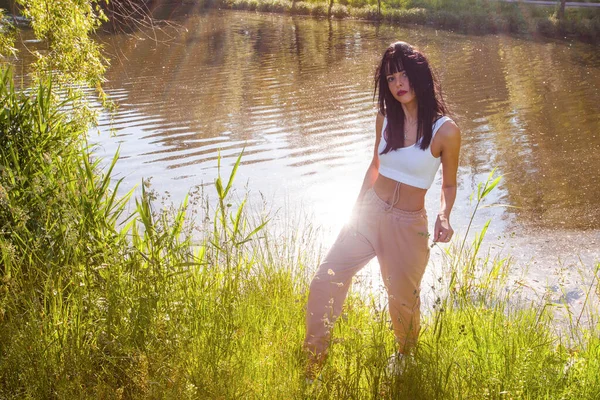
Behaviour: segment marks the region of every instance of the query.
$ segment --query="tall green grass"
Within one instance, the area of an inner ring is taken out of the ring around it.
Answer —
[[[130,213],[124,208],[129,196],[118,198],[110,174],[116,158],[103,174],[85,141],[86,126],[73,120],[48,83],[28,93],[15,92],[10,73],[2,71],[0,130],[0,344],[0,398],[231,399],[367,399],[371,398],[408,399],[597,399],[600,395],[600,343],[597,326],[572,320],[558,335],[553,311],[544,303],[517,301],[515,291],[506,291],[510,263],[479,254],[484,231],[471,243],[458,243],[446,252],[447,262],[432,292],[438,299],[425,313],[422,335],[412,361],[402,376],[390,376],[385,365],[395,346],[386,310],[374,299],[352,292],[335,329],[330,357],[324,368],[320,385],[306,385],[303,375],[305,359],[301,347],[304,334],[304,314],[309,278],[319,259],[314,240],[292,228],[284,238],[273,234],[267,217],[247,212],[245,199],[233,204],[231,190],[240,158],[235,161],[232,174],[215,182],[217,201],[198,210],[202,217],[195,223],[186,216],[196,208],[193,200],[171,210],[158,207],[144,188]],[[477,209],[495,182],[492,178],[480,186]],[[591,304],[598,294],[597,276],[587,289]]]

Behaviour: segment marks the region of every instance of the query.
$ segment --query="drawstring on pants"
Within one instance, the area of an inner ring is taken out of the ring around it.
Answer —
[[[399,201],[400,193],[400,182],[397,182],[396,184],[392,198],[392,202],[386,210],[388,212],[392,211],[392,210],[397,202]]]

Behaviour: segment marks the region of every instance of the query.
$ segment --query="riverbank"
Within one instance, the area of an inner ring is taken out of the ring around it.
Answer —
[[[241,10],[307,15],[340,19],[352,18],[376,21],[384,21],[394,24],[408,24],[427,25],[442,29],[471,34],[505,33],[563,39],[574,39],[592,43],[600,42],[600,9],[594,8],[585,9],[567,8],[564,20],[559,20],[556,16],[556,7],[512,2],[472,1],[464,0],[456,1],[404,0],[377,3],[373,0],[342,0],[338,2],[300,1],[295,2],[282,0],[223,0],[215,2],[208,1],[202,4],[211,7],[220,7]]]
[[[600,42],[600,7],[595,7],[597,1],[581,3],[567,3],[564,18],[557,18],[558,3],[533,0],[529,1],[443,0],[393,0],[389,1],[367,0],[296,1],[292,0],[183,0],[182,3],[188,5],[199,5],[206,8],[219,8],[300,15],[341,19],[349,18],[373,21],[382,21],[402,25],[406,24],[425,25],[446,30],[469,34],[486,34],[505,33],[519,35],[583,41],[596,44]],[[156,4],[146,10],[135,6],[131,12],[143,19],[144,14],[153,14]],[[10,16],[11,22],[24,24],[28,21],[19,16]],[[171,2],[165,5],[173,6]]]
[[[582,314],[571,312],[568,303],[522,300],[519,285],[506,281],[512,266],[507,259],[492,259],[478,252],[486,232],[481,232],[471,244],[458,241],[448,251],[444,270],[434,284],[432,305],[425,310],[420,343],[402,376],[391,376],[385,366],[395,346],[384,304],[352,292],[334,332],[333,346],[319,385],[307,386],[303,378],[304,360],[300,347],[304,333],[304,313],[309,279],[319,258],[310,235],[290,226],[286,235],[274,235],[269,228],[269,215],[247,213],[245,202],[234,203],[230,192],[240,159],[229,176],[220,176],[214,186],[218,201],[204,206],[201,198],[171,209],[159,206],[145,190],[130,213],[125,207],[128,198],[117,199],[110,174],[118,156],[104,173],[85,142],[87,126],[69,118],[60,104],[55,104],[48,84],[26,94],[15,92],[10,74],[3,73],[0,91],[4,111],[0,116],[0,224],[0,251],[0,398],[207,398],[436,399],[475,398],[562,398],[597,399],[600,394],[600,349],[596,312],[586,306]],[[595,302],[599,294],[597,265],[594,277],[584,289],[587,306]],[[485,202],[493,181],[489,180],[480,187],[473,212]],[[564,307],[569,321],[558,328],[554,308]]]

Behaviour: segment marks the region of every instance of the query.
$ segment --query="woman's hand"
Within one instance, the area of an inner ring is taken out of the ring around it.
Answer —
[[[454,232],[451,226],[448,218],[442,214],[438,214],[435,225],[434,232],[433,242],[446,242],[446,243],[450,241],[452,237]]]

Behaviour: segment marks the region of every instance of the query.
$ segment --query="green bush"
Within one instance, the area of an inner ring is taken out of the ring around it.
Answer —
[[[488,32],[508,32],[509,30],[508,21],[505,20],[502,15],[493,12],[487,16],[487,23],[490,28]]]
[[[244,0],[227,0],[222,2],[223,6],[224,7],[236,10],[241,9],[244,7],[242,1]]]
[[[310,3],[302,1],[303,2],[297,2],[294,4],[294,8],[292,10],[293,13],[303,15],[309,15],[311,14],[313,9],[313,5]]]
[[[319,17],[326,16],[327,16],[329,11],[329,7],[327,3],[315,3],[312,8],[311,15]]]
[[[385,18],[393,22],[407,23],[422,24],[426,23],[428,16],[428,10],[421,8],[413,8],[406,10],[400,10],[396,9],[390,10],[386,10],[384,14]]]
[[[272,2],[271,11],[273,12],[280,13],[287,12],[291,10],[291,3],[290,1],[282,0],[275,0]]]
[[[376,1],[370,0],[344,0],[344,2],[340,2],[340,4],[341,4],[356,8],[360,8],[364,7],[368,5],[376,4]]]
[[[524,12],[530,9],[527,7],[520,7],[520,4],[512,3],[504,3],[500,2],[499,9],[503,18],[506,22],[506,26],[508,31],[516,33],[523,33],[528,31],[528,23]]]
[[[332,8],[332,14],[335,18],[339,18],[341,19],[346,17],[349,16],[349,12],[347,7],[341,4],[334,4]]]
[[[445,29],[452,30],[457,30],[461,27],[462,23],[462,19],[457,13],[449,11],[441,10],[436,12],[432,14],[432,21],[434,25]]]
[[[32,91],[19,92],[14,88],[11,71],[3,69],[1,73],[0,98],[3,107],[0,116],[0,256],[0,352],[0,397],[6,397],[6,393],[20,393],[27,397],[51,397],[68,376],[78,375],[70,384],[77,385],[96,378],[86,372],[77,373],[77,365],[95,366],[98,354],[89,344],[98,340],[99,330],[93,337],[87,336],[99,319],[97,296],[91,296],[90,291],[104,285],[95,276],[124,256],[120,250],[125,238],[115,228],[127,198],[118,200],[111,189],[110,175],[115,159],[105,175],[98,172],[99,160],[93,161],[85,143],[88,122],[79,120],[66,111],[77,99],[68,96],[60,102],[50,83],[44,82]],[[106,372],[118,377],[119,373],[107,367]]]
[[[259,1],[256,7],[256,10],[262,12],[267,12],[271,11],[272,7],[272,2],[268,1]]]
[[[556,37],[558,30],[557,25],[558,21],[554,18],[541,18],[536,21],[537,25],[537,31],[545,36],[552,37]]]
[[[360,19],[373,20],[379,20],[380,18],[377,7],[376,5],[369,5],[359,8],[350,8],[350,16]]]
[[[3,108],[0,114],[0,185],[3,196],[0,206],[0,246],[2,250],[4,273],[11,265],[33,279],[41,273],[50,275],[73,260],[83,258],[93,266],[101,260],[94,260],[93,255],[104,240],[108,240],[114,233],[109,225],[90,210],[92,206],[104,207],[103,211],[108,213],[114,203],[104,203],[105,199],[95,199],[98,190],[105,194],[108,190],[108,182],[99,183],[88,174],[96,165],[82,155],[87,125],[69,117],[59,110],[74,101],[71,97],[58,104],[50,84],[41,84],[35,92],[30,94],[20,93],[14,89],[11,71],[5,68],[1,72],[0,97]],[[90,234],[82,236],[82,221],[94,227]],[[27,271],[35,265],[35,271]]]
[[[582,40],[590,42],[596,42],[600,40],[600,18],[595,18],[593,19],[586,19],[582,20],[576,19],[568,19],[561,21],[557,21],[557,34],[561,36],[576,37]]]
[[[414,2],[411,0],[391,0],[387,1],[383,1],[384,5],[386,9],[409,9],[415,7]]]
[[[497,31],[497,28],[495,24],[495,20],[491,18],[491,16],[484,12],[478,12],[470,13],[464,12],[460,14],[463,21],[462,26],[465,31],[471,33],[492,33]]]

